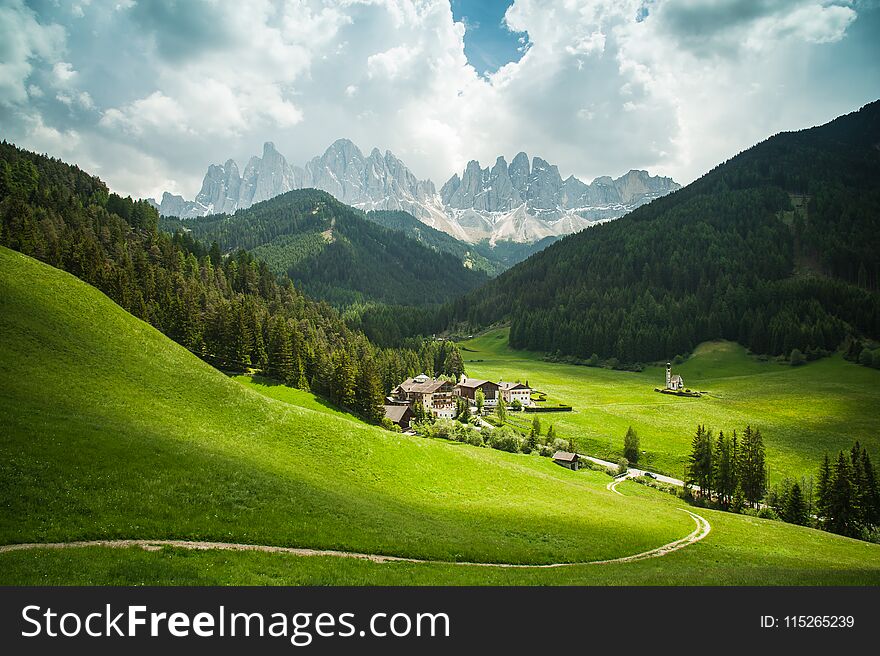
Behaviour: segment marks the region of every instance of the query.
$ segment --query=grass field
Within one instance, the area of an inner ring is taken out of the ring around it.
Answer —
[[[537,563],[591,560],[634,554],[682,537],[694,529],[678,499],[624,483],[625,498],[606,491],[604,473],[567,471],[544,459],[395,434],[365,425],[301,391],[225,377],[72,276],[0,248],[0,512],[0,544],[112,538],[185,539],[336,549],[450,561]],[[806,529],[706,511],[714,530],[705,540],[661,559],[617,565],[587,565],[557,570],[516,570],[445,564],[382,564],[325,557],[302,557],[277,554],[93,548],[0,553],[0,584],[74,583],[307,583],[318,584],[559,583],[830,583],[851,584],[880,583],[880,547]]]
[[[630,424],[638,431],[644,453],[639,464],[682,478],[696,424],[703,423],[717,431],[741,430],[748,424],[759,427],[765,439],[771,484],[787,476],[809,476],[816,471],[824,453],[850,448],[856,439],[866,445],[875,461],[880,459],[880,372],[844,361],[839,355],[796,367],[757,360],[734,342],[703,343],[685,363],[673,367],[673,372],[681,374],[688,388],[708,392],[700,398],[685,398],[659,394],[653,388],[664,386],[665,368],[651,367],[637,373],[546,362],[537,354],[508,348],[506,329],[500,329],[460,344],[469,375],[497,380],[528,380],[532,386],[548,394],[548,399],[573,404],[575,412],[541,414],[543,425],[553,423],[564,438],[571,436],[585,453],[614,460],[622,454],[623,435]]]

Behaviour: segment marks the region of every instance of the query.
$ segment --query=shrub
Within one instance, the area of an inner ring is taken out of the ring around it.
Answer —
[[[439,419],[430,427],[428,436],[433,438],[452,439],[456,428],[454,420],[444,419]]]
[[[511,404],[511,409],[515,411],[521,411],[523,407],[522,402],[518,399],[514,399],[514,400]]]
[[[625,474],[628,470],[628,461],[624,458],[619,458],[617,464],[618,474]]]
[[[778,515],[772,508],[768,507],[763,507],[758,510],[757,515],[759,518],[766,519],[777,520],[779,519]]]
[[[552,447],[546,444],[539,446],[539,455],[546,457],[550,457],[553,455],[554,451]]]
[[[873,363],[873,354],[869,348],[865,347],[860,353],[858,360],[859,364],[866,366],[871,366]]]
[[[548,442],[548,446],[552,448],[554,452],[557,451],[568,451],[568,441],[558,438],[553,440],[552,444]]]
[[[508,452],[515,453],[520,451],[522,444],[522,439],[508,428],[501,428],[493,432],[488,445],[496,449]]]
[[[791,352],[789,360],[791,366],[799,366],[805,364],[806,360],[805,356],[799,349],[795,348]]]

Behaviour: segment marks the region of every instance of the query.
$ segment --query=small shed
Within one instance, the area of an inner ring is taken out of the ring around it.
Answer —
[[[574,471],[578,471],[579,467],[579,455],[576,453],[572,453],[564,451],[556,451],[552,458],[555,463],[561,466],[565,467]]]
[[[409,405],[383,405],[385,417],[398,426],[403,430],[409,430],[414,414]]]

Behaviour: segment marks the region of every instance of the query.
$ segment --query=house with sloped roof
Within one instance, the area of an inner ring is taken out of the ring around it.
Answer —
[[[495,405],[499,397],[499,385],[489,380],[481,379],[468,378],[462,375],[461,379],[455,386],[455,394],[472,402],[475,402],[477,391],[482,390],[484,396],[485,404],[489,406]]]
[[[533,390],[526,385],[518,382],[509,382],[501,381],[498,383],[501,396],[505,403],[509,405],[518,400],[524,406],[528,406],[532,405],[531,395]]]
[[[579,455],[576,453],[572,453],[564,451],[556,451],[552,457],[552,460],[559,465],[570,469],[577,472],[579,468]]]
[[[456,415],[453,399],[454,386],[450,381],[428,377],[425,373],[413,378],[408,378],[396,387],[392,392],[392,397],[396,403],[404,403],[410,406],[420,402],[427,412],[431,412],[437,418],[452,418]]]
[[[385,418],[398,426],[403,430],[409,430],[414,416],[412,408],[408,405],[395,404],[383,406]]]

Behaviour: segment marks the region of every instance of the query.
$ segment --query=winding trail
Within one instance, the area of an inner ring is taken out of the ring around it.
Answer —
[[[680,509],[690,515],[696,524],[695,530],[685,537],[653,549],[628,556],[602,560],[536,564],[494,563],[422,559],[376,554],[329,550],[234,543],[161,539],[155,540],[135,539],[79,541],[50,543],[25,543],[0,546],[0,553],[40,549],[57,549],[95,547],[120,548],[139,547],[148,551],[156,551],[166,547],[171,547],[194,550],[250,551],[293,554],[299,556],[325,556],[357,559],[380,563],[403,563],[525,569],[544,569],[577,566],[625,563],[664,556],[705,538],[711,530],[709,523],[702,517],[688,510]]]

